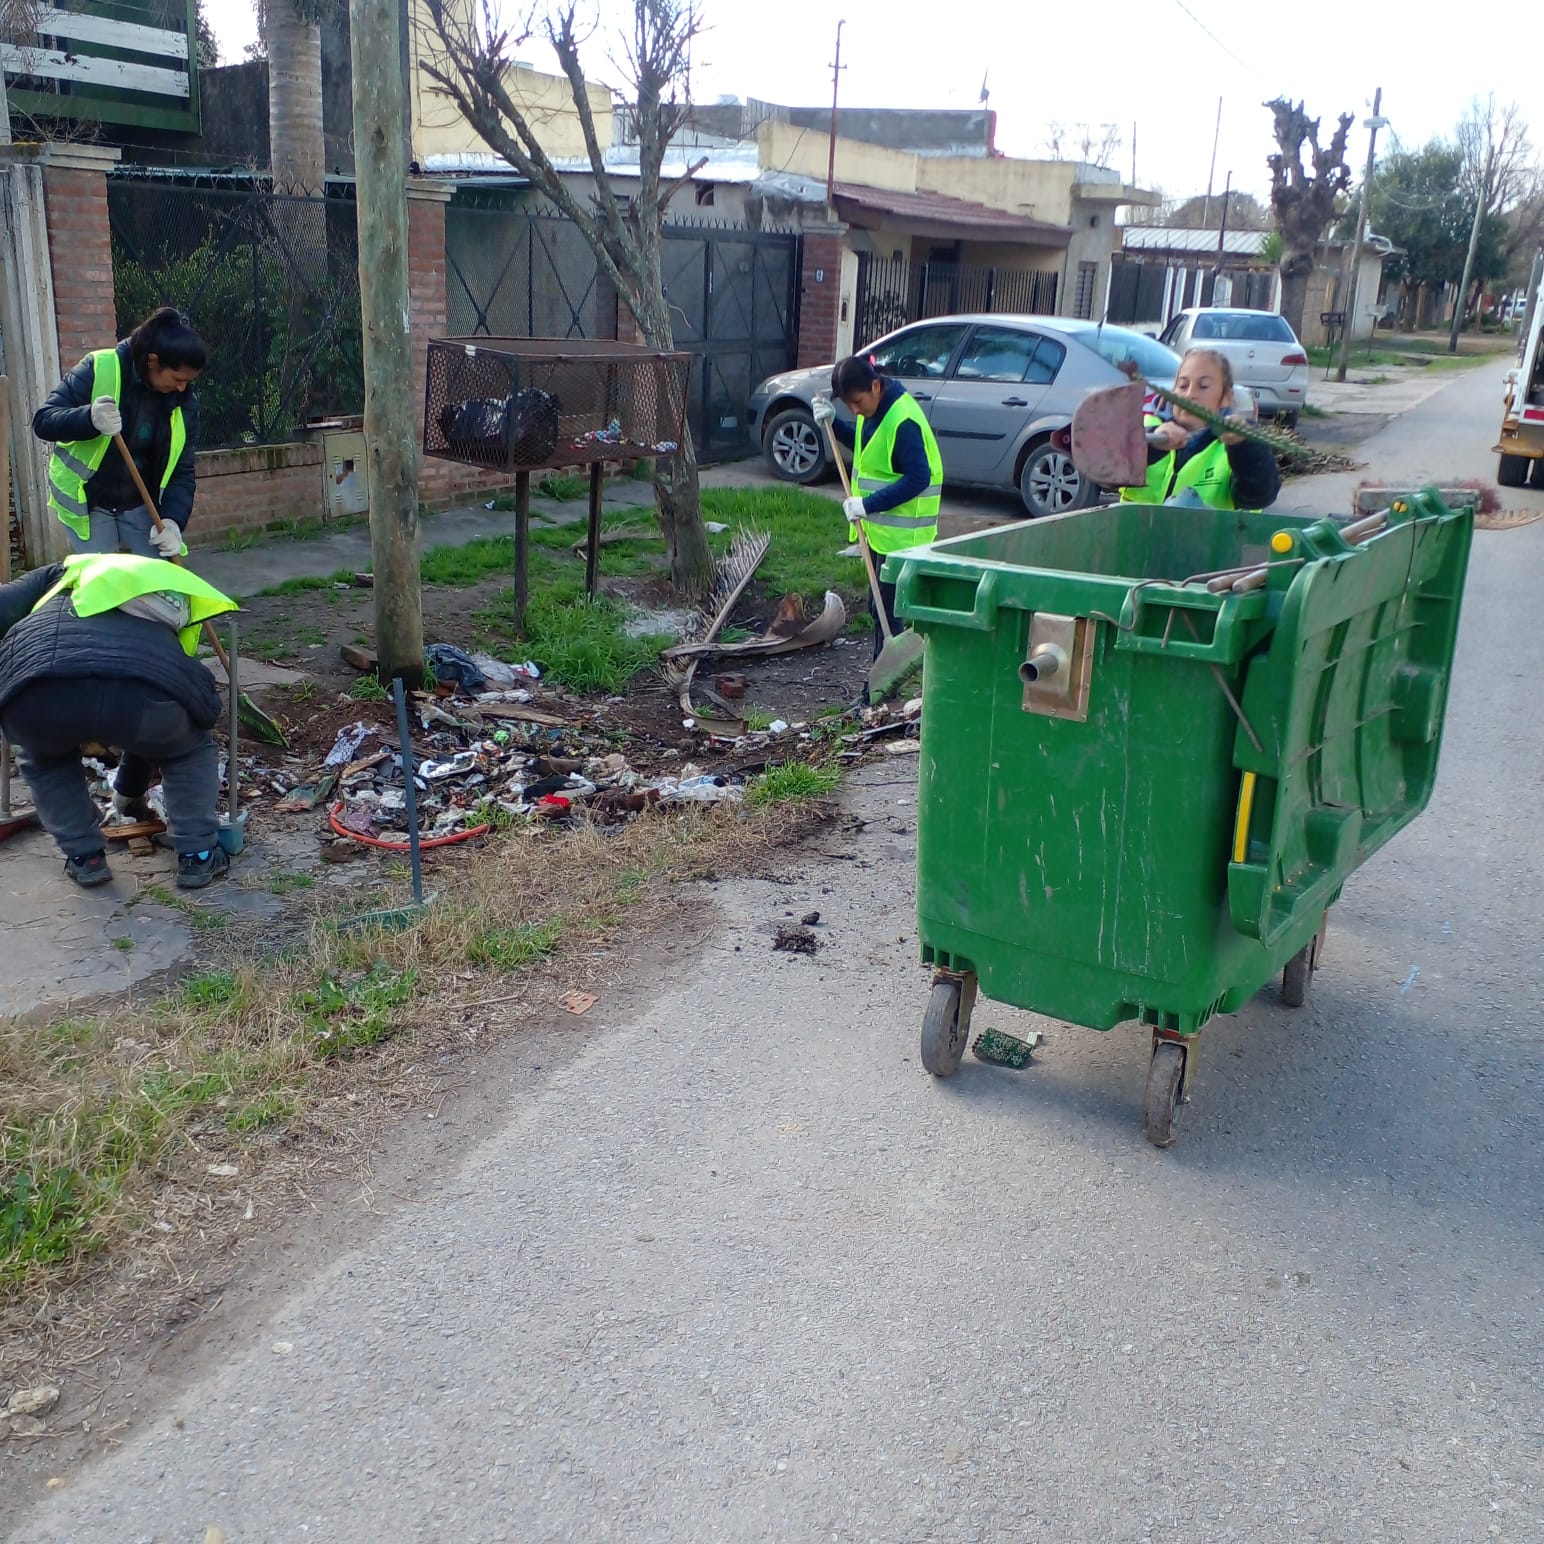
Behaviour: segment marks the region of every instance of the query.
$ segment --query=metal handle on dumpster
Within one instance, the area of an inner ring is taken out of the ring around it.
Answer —
[[[920,584],[929,577],[957,585],[961,582],[958,574],[928,575],[920,564],[910,561],[903,569],[897,588],[897,610],[912,624],[929,622],[977,631],[990,631],[995,624],[998,607],[998,574],[989,568],[980,574],[973,596],[971,610],[923,604],[916,599]]]

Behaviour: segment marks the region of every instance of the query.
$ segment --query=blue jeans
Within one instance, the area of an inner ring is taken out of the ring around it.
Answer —
[[[152,522],[148,511],[143,505],[118,513],[94,507],[89,510],[89,534],[83,539],[70,532],[71,548],[78,553],[124,553],[146,557],[156,557],[160,555],[151,542]]]

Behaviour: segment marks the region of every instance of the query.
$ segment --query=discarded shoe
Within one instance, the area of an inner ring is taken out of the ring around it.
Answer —
[[[106,859],[105,849],[93,853],[65,859],[64,870],[66,875],[82,888],[91,888],[110,882],[113,876]]]
[[[179,889],[200,889],[209,885],[213,880],[224,876],[229,871],[229,857],[223,849],[217,845],[205,852],[180,854],[178,860],[178,871],[176,883]]]

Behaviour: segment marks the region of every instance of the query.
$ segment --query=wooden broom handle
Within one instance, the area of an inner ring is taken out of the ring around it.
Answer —
[[[886,641],[890,641],[893,637],[884,605],[877,572],[861,521],[856,524],[859,546],[869,579],[874,603],[876,620]],[[832,424],[829,420],[825,426],[832,457],[836,465],[844,493],[849,499],[852,495],[851,487]]]
[[[113,440],[127,467],[136,488],[158,532],[164,528],[164,522],[120,431],[113,435]],[[211,622],[206,621],[202,625],[229,683],[232,678],[228,655]],[[179,566],[183,566],[180,555],[170,559]]]

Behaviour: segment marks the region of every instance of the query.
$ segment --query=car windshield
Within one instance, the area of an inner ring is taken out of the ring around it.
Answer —
[[[1210,313],[1202,312],[1195,316],[1191,338],[1197,341],[1260,341],[1294,343],[1296,339],[1289,325],[1279,315],[1259,313],[1229,312]]]
[[[1067,330],[1081,343],[1092,349],[1117,369],[1125,369],[1129,363],[1134,363],[1137,373],[1144,378],[1172,382],[1178,369],[1179,357],[1175,352],[1147,335],[1119,327],[1089,325]]]

